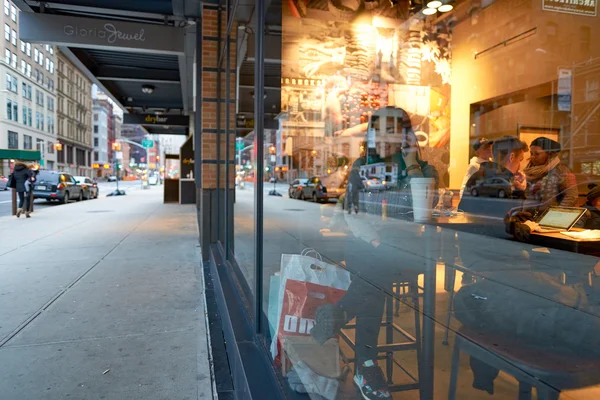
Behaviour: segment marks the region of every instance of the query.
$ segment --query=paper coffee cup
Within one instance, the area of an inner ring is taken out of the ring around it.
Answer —
[[[431,220],[433,209],[433,202],[435,194],[435,178],[423,178],[413,177],[410,182],[411,188],[414,222],[426,222]]]

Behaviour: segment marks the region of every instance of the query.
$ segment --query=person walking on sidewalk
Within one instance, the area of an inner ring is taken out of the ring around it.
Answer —
[[[30,218],[30,199],[29,192],[34,174],[30,167],[26,164],[22,162],[16,162],[12,176],[19,200],[16,217],[19,218],[24,211],[23,206],[25,206],[25,213],[27,218]]]

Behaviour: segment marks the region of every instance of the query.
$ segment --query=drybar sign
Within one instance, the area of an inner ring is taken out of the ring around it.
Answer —
[[[586,16],[597,16],[597,4],[598,0],[543,0],[543,10],[548,11],[558,12]]]
[[[55,15],[28,13],[20,13],[20,29],[19,36],[21,40],[36,43],[50,43],[63,46],[102,49],[113,49],[117,48],[161,54],[184,54],[184,32],[182,28],[178,28],[166,26],[87,18],[69,17]]]
[[[177,126],[189,126],[189,116],[173,115],[165,115],[143,114],[124,114],[124,124],[141,125],[154,125]]]

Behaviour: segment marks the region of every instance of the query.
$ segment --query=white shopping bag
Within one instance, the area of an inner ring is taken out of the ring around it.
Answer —
[[[271,345],[271,353],[274,360],[278,356],[281,343],[285,337],[302,336],[309,336],[314,324],[315,312],[318,307],[327,304],[333,304],[339,301],[348,289],[351,281],[349,272],[338,266],[324,262],[319,254],[314,249],[306,249],[300,255],[294,254],[282,254],[280,277],[281,277],[277,307],[278,310],[275,331]]]

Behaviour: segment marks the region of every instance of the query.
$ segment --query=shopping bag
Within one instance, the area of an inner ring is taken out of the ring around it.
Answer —
[[[271,345],[271,351],[273,359],[277,358],[285,338],[302,336],[309,337],[315,322],[316,309],[323,305],[337,303],[344,295],[350,284],[350,274],[344,269],[335,265],[324,262],[319,254],[310,248],[299,254],[283,254],[281,259],[280,284],[279,296],[277,305],[278,309],[277,325]],[[317,256],[312,258],[311,254]]]

